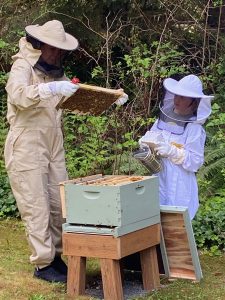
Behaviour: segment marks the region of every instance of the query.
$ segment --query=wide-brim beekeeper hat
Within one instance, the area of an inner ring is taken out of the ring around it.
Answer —
[[[164,80],[163,85],[166,91],[166,95],[163,102],[163,107],[165,108],[169,106],[173,105],[173,101],[174,95],[176,95],[193,98],[199,101],[199,103],[197,111],[196,121],[199,121],[203,123],[208,117],[211,113],[211,100],[215,97],[211,95],[205,95],[203,92],[203,86],[201,81],[198,76],[194,75],[191,74],[186,76],[179,80],[180,81],[170,78],[168,78]]]
[[[26,33],[32,37],[44,43],[57,48],[70,51],[75,50],[78,46],[78,41],[76,38],[69,34],[65,32],[63,25],[60,21],[56,20],[51,20],[53,21],[49,21],[42,25],[37,25],[39,24],[26,26],[25,29]]]
[[[214,96],[209,96],[204,94],[203,92],[203,88],[201,80],[195,75],[187,75],[178,81],[174,79],[170,78],[165,79],[163,83],[164,86],[166,90],[176,95],[177,95],[194,98],[211,98]]]

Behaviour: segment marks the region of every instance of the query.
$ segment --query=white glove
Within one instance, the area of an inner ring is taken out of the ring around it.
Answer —
[[[128,99],[128,95],[124,93],[124,94],[115,101],[116,105],[120,106],[126,103]]]
[[[143,137],[139,139],[138,144],[139,142],[139,148],[141,149],[143,149],[149,146],[143,142],[142,143]]]
[[[183,148],[179,148],[175,146],[168,143],[162,142],[155,148],[156,153],[161,156],[169,158],[173,163],[178,164],[182,164],[184,160],[185,156],[185,151]]]
[[[55,81],[47,83],[42,83],[38,85],[39,94],[41,99],[44,100],[56,95],[69,97],[70,96],[76,92],[79,88],[79,86],[78,84],[74,84],[68,81]]]
[[[161,143],[165,141],[161,133],[159,133],[155,131],[149,130],[151,131],[147,131],[144,136],[143,135],[139,141],[140,148],[141,147],[146,146],[146,145],[152,149],[153,151]]]
[[[79,88],[79,86],[78,84],[74,84],[68,81],[54,81],[49,83],[49,86],[54,96],[55,95],[62,94],[60,95],[68,97],[70,96],[76,92]]]

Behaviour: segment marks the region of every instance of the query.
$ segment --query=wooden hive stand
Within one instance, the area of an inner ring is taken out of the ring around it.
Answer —
[[[156,224],[151,226],[135,231],[119,237],[115,237],[111,235],[107,235],[80,233],[75,233],[63,232],[63,254],[68,256],[68,269],[67,292],[68,296],[77,296],[85,294],[86,262],[87,257],[99,258],[100,262],[104,296],[104,300],[124,300],[121,276],[120,259],[134,253],[139,252],[140,254],[142,274],[143,286],[144,289],[150,291],[159,287],[160,285],[159,273],[157,259],[156,247],[160,242],[160,224]]]

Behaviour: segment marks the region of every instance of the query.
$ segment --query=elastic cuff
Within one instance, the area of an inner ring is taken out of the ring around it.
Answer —
[[[34,267],[38,270],[44,269],[42,268],[48,267],[51,263],[50,264],[38,265],[37,265]]]

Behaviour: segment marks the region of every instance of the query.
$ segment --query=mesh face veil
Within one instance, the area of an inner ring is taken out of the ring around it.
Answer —
[[[200,80],[197,76],[193,75],[187,75],[178,81],[171,78],[165,79],[163,83],[166,92],[163,101],[160,105],[160,109],[161,113],[175,121],[187,123],[194,122],[203,124],[211,113],[211,101],[213,98],[213,96],[209,96],[204,94],[202,88],[203,90],[202,84]],[[193,107],[193,111],[192,115],[182,116],[174,113],[174,99],[175,95],[191,98],[195,101],[196,105]]]
[[[49,76],[55,78],[59,78],[63,76],[64,72],[63,65],[65,60],[69,55],[72,51],[68,51],[60,49],[59,48],[60,53],[60,57],[58,61],[57,66],[55,65],[48,64],[48,63],[44,61],[42,57],[40,57],[38,61],[35,65],[35,68],[39,69],[40,71]],[[44,45],[44,43],[34,38],[28,34],[26,34],[26,38],[27,42],[31,43],[31,44],[34,49],[41,50],[42,45]]]
[[[38,40],[26,33],[26,38],[27,42],[31,43],[32,47],[35,49],[39,50],[41,49],[41,45],[43,45],[43,44],[42,42]]]

